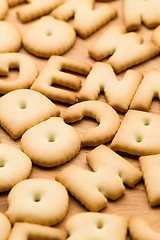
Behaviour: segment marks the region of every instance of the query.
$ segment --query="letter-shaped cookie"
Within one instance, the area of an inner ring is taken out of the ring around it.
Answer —
[[[160,187],[159,189],[160,183],[160,174],[159,176],[160,170],[160,154],[156,154],[156,155],[143,156],[139,158],[141,169],[143,174],[143,178],[145,183],[147,193],[150,205],[153,206],[159,205],[160,203]]]
[[[116,25],[113,25],[109,28],[90,46],[89,51],[89,55],[95,59],[97,60],[101,60],[112,55],[109,59],[108,62],[113,68],[116,72],[120,72],[128,68],[143,62],[159,54],[160,49],[154,44],[150,42],[143,43],[143,40],[141,36],[134,32],[127,33],[127,32],[126,28],[122,25],[118,24],[114,24]]]
[[[22,149],[31,159],[35,164],[46,167],[53,167],[64,163],[71,160],[75,155],[79,152],[81,144],[80,138],[78,134],[74,129],[74,128],[64,122],[62,118],[53,117],[31,128],[22,135],[21,141],[21,145]]]
[[[63,70],[70,70],[70,71],[86,75],[88,74],[91,68],[91,65],[85,62],[67,58],[66,57],[58,56],[52,56],[48,61],[46,65],[39,75],[35,82],[33,84],[31,88],[32,89],[40,92],[48,97],[53,100],[64,102],[72,104],[76,102],[77,94],[73,92],[55,87],[54,88],[54,84],[57,84],[74,90],[78,90],[80,88],[81,82],[81,78],[77,76],[67,73],[63,72]]]
[[[135,155],[141,156],[145,155],[156,154],[160,153],[160,116],[156,114],[150,113],[134,110],[129,110],[126,114],[117,133],[116,134],[111,144],[111,148],[116,151],[120,151],[129,153]]]
[[[98,211],[104,208],[107,204],[107,198],[115,200],[124,194],[125,190],[124,183],[131,187],[138,183],[142,176],[141,172],[120,156],[105,146],[104,145],[100,145],[89,153],[86,158],[89,165],[94,172],[89,171],[75,166],[71,166],[61,171],[61,173],[57,174],[56,179],[63,184],[72,195],[78,200],[88,209],[91,211]]]
[[[131,103],[130,108],[145,111],[149,111],[152,101],[154,97],[158,97],[160,100],[160,71],[156,70],[151,70],[145,75],[138,89],[135,94]]]
[[[128,222],[126,221],[128,220],[120,216],[108,214],[100,213],[79,213],[69,218],[69,219],[66,223],[65,227],[69,235],[70,236],[66,239],[69,240],[84,240],[95,239],[104,240],[108,239],[113,240],[122,240],[126,239]]]
[[[0,144],[0,192],[2,192],[10,190],[14,185],[28,177],[30,173],[32,168],[32,164],[31,161],[28,156],[18,149],[9,145],[5,144]]]
[[[28,56],[20,53],[2,53],[4,54],[0,54],[0,75],[7,76],[9,75],[9,69],[12,68],[18,68],[19,70],[19,76],[13,81],[6,81],[2,79],[0,79],[0,94],[4,94],[17,89],[25,88],[29,88],[37,77],[38,72],[36,64],[31,57]]]
[[[95,10],[93,10],[93,5],[94,7],[95,0],[68,0],[60,6],[54,10],[53,9],[52,15],[58,19],[66,21],[73,17],[74,17],[74,28],[79,35],[84,38],[88,37],[90,35],[100,28],[101,27],[116,17],[117,13],[115,9],[110,5],[106,4],[101,7],[100,7]]]
[[[1,213],[0,214],[0,240],[8,240],[9,235],[11,230],[11,225],[7,217]]]
[[[48,14],[55,8],[60,5],[63,1],[64,0],[31,0],[27,0],[27,5],[25,5],[18,9],[17,12],[18,17],[22,23],[27,22],[31,20],[42,16]]]
[[[5,214],[7,215],[10,220],[12,224],[16,222],[26,222],[40,224],[49,226],[54,225],[62,220],[65,216],[67,212],[68,208],[68,202],[69,200],[67,192],[64,186],[58,182],[48,179],[40,178],[42,179],[30,179],[24,180],[14,186],[11,190],[8,196],[8,208]]]
[[[13,7],[26,1],[24,0],[7,0],[9,7]]]
[[[111,66],[107,64],[96,62],[86,79],[80,91],[78,96],[79,100],[83,101],[86,100],[95,100],[98,98],[98,94],[103,90],[106,98],[108,100],[108,104],[112,106],[113,108],[122,112],[123,112],[127,111],[131,101],[140,83],[142,78],[142,73],[131,70],[128,70],[125,75],[123,79],[121,81],[117,80],[117,79],[113,70]]]
[[[118,115],[114,109],[106,103],[99,101],[83,101],[85,102],[78,103],[72,106],[71,106],[64,112],[63,117],[66,122],[69,123],[75,122],[80,120],[85,116],[91,117],[96,119],[96,121],[100,124],[97,127],[90,129],[83,135],[82,140],[82,144],[85,146],[94,146],[110,141],[114,136],[120,124],[120,119]]]
[[[8,5],[7,0],[1,0],[0,3],[0,20],[2,20],[6,17],[8,10]]]
[[[21,35],[17,27],[11,23],[4,21],[0,21],[0,31],[1,35],[0,42],[0,53],[10,52],[14,52],[18,51],[21,45]]]
[[[160,23],[160,4],[159,0],[123,0],[124,4],[123,9],[124,7],[124,16],[125,24],[128,30],[136,30],[140,28],[142,21],[144,25],[149,28],[153,28],[159,25]]]
[[[15,223],[13,227],[10,235],[8,240],[27,240],[32,239],[37,240],[41,239],[54,240],[64,240],[66,239],[66,235],[65,231],[61,230],[60,229],[41,225],[28,223]]]
[[[54,103],[53,103],[46,97],[40,93],[33,90],[25,89],[18,89],[20,90],[15,90],[8,93],[0,98],[0,123],[2,127],[6,130],[13,139],[16,139],[20,137],[26,130],[43,121],[51,117],[52,116],[59,116],[60,112],[59,110]]]
[[[152,33],[152,37],[151,37],[154,44],[156,44],[160,49],[160,26],[158,26]]]
[[[48,58],[53,55],[60,55],[64,53],[70,49],[73,45],[75,41],[76,36],[75,32],[71,26],[67,23],[63,21],[57,20],[54,18],[50,16],[45,16],[35,22],[31,25],[29,27],[23,34],[22,39],[23,44],[25,49],[36,56],[41,57]]]
[[[139,217],[132,217],[129,221],[129,232],[132,240],[154,240],[152,239],[156,240],[160,240],[160,232],[157,232],[152,229],[149,225],[147,221]]]

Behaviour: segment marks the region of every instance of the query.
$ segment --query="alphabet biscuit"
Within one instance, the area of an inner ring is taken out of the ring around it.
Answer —
[[[112,66],[114,70],[118,73],[129,68],[133,66],[141,63],[152,58],[153,57],[159,54],[160,49],[157,46],[151,42],[144,42],[143,44],[143,40],[141,36],[134,32],[127,33],[127,28],[122,25],[118,24],[114,24],[105,31],[89,48],[89,55],[96,60],[101,60],[107,57],[111,56],[108,61],[108,63]]]
[[[4,54],[0,54],[0,75],[4,76],[8,76],[9,74],[9,69],[14,68],[12,69],[17,68],[19,72],[18,78],[13,81],[6,81],[1,78],[0,81],[0,94],[4,94],[14,90],[26,88],[29,88],[32,84],[36,78],[38,74],[38,71],[37,66],[33,59],[31,57],[24,54],[18,53],[2,53]]]
[[[60,55],[64,53],[70,49],[73,45],[74,44],[76,35],[72,27],[67,23],[63,21],[57,20],[54,18],[50,16],[45,16],[35,22],[29,26],[27,30],[23,33],[22,40],[24,48],[29,52],[38,57],[48,58],[53,55]]]
[[[160,116],[157,114],[134,110],[129,110],[126,114],[122,122],[120,127],[117,132],[111,144],[111,148],[115,151],[119,151],[126,152],[131,154],[140,156],[147,155],[157,154],[160,153],[159,143],[160,141],[160,132],[156,130],[160,128]]]
[[[117,13],[115,8],[110,5],[106,4],[94,10],[93,9],[93,5],[94,7],[95,0],[70,0],[66,1],[60,6],[54,10],[53,9],[52,15],[58,19],[66,21],[73,17],[74,17],[74,28],[79,35],[84,38],[88,37],[90,35],[107,23],[116,17]]]
[[[28,0],[24,2],[28,3],[17,10],[17,15],[21,22],[24,23],[30,21],[34,19],[50,13],[51,11],[62,3],[63,3],[63,0],[32,0]]]
[[[139,182],[142,176],[141,172],[117,154],[105,146],[104,145],[100,145],[89,153],[86,158],[89,165],[94,172],[89,171],[73,165],[66,168],[56,175],[56,180],[62,183],[73,196],[78,200],[88,209],[91,211],[98,211],[106,207],[107,203],[107,198],[115,200],[124,194],[125,190],[123,183],[127,184],[128,186],[132,187]]]
[[[89,100],[95,100],[98,98],[98,94],[103,90],[109,105],[111,105],[113,108],[122,112],[126,112],[135,93],[140,83],[142,78],[142,73],[131,70],[128,70],[122,80],[117,80],[117,79],[111,65],[98,62],[96,63],[95,63],[92,69],[86,79],[78,95],[78,97],[80,101]]]
[[[30,179],[24,180],[14,186],[11,190],[7,198],[8,202],[8,208],[5,214],[7,215],[9,219],[12,224],[16,222],[26,222],[39,224],[49,226],[54,225],[62,220],[65,216],[67,212],[68,208],[68,201],[69,201],[67,192],[63,185],[53,180],[41,178],[42,179]]]
[[[53,100],[64,102],[72,104],[76,102],[77,96],[77,94],[68,90],[66,90],[56,87],[54,87],[54,83],[74,90],[78,90],[80,88],[81,84],[81,78],[77,76],[67,73],[63,72],[63,70],[70,70],[70,71],[86,75],[88,74],[91,68],[91,65],[83,61],[76,60],[60,56],[52,56],[48,61],[46,65],[39,75],[35,82],[33,84],[31,88],[32,89],[42,93],[43,94],[49,98]]]
[[[90,213],[86,212],[84,213],[80,213],[70,217],[66,224],[66,228],[67,232],[69,235],[69,237],[67,237],[67,240],[79,240],[84,239],[82,240],[94,239],[98,239],[105,240],[107,235],[107,238],[114,240],[122,240],[126,239],[128,222],[125,218],[120,216],[108,214],[98,213]]]
[[[159,25],[160,23],[160,2],[157,0],[123,0],[123,5],[124,3],[123,10],[124,8],[123,14],[124,12],[124,18],[126,26],[129,31],[132,30],[136,30],[140,28],[142,22],[146,27],[151,28],[153,28]]]
[[[117,131],[120,124],[120,119],[118,115],[114,109],[106,103],[99,101],[83,101],[85,102],[78,103],[69,107],[63,114],[62,116],[67,123],[72,123],[80,120],[85,116],[91,117],[95,119],[99,123],[98,127],[91,129],[90,129],[83,135],[82,140],[82,144],[85,146],[94,146],[110,141],[114,136]]]
[[[59,116],[60,112],[56,105],[43,95],[33,90],[25,89],[18,89],[20,90],[15,90],[5,95],[0,98],[0,123],[2,127],[6,130],[13,139],[16,139],[20,137],[26,130],[43,121],[50,118],[52,116]]]
[[[28,155],[35,164],[46,167],[52,167],[57,166],[71,160],[80,150],[81,144],[80,138],[78,134],[73,127],[65,123],[62,118],[58,117],[53,117],[31,128],[22,135],[21,142],[21,147],[24,152]]]
[[[33,238],[36,240],[41,239],[54,240],[52,239],[60,240],[64,240],[66,239],[66,235],[65,231],[61,230],[60,229],[46,226],[44,226],[36,224],[18,222],[16,223],[15,223],[13,227],[10,235],[9,240],[17,240],[17,237],[22,240],[24,239]]]

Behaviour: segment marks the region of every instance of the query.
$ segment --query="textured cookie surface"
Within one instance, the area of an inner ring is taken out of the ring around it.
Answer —
[[[18,149],[9,145],[5,144],[0,144],[0,192],[2,192],[10,190],[14,185],[28,177],[30,173],[32,168],[32,164],[31,161],[27,155],[26,155]]]
[[[0,55],[0,75],[4,76],[8,76],[9,74],[9,70],[12,69],[18,69],[18,78],[13,81],[6,81],[6,79],[3,80],[3,78],[0,79],[0,94],[4,94],[17,89],[28,88],[30,87],[36,78],[38,73],[38,71],[37,66],[35,62],[31,57],[24,54],[18,53],[3,53],[1,54]]]
[[[153,206],[159,205],[160,203],[160,189],[159,191],[160,177],[159,173],[160,171],[160,154],[156,154],[156,155],[143,156],[139,158],[141,168],[143,175],[144,182],[145,184],[148,197],[150,205]]]
[[[68,20],[73,17],[74,17],[74,28],[79,35],[84,38],[88,37],[90,35],[96,31],[98,29],[116,17],[117,13],[115,8],[108,4],[107,3],[100,7],[95,9],[93,9],[95,1],[96,0],[67,0],[69,1],[65,1],[62,5],[55,9],[52,13],[53,16],[61,20],[67,21]]]
[[[58,117],[53,117],[31,128],[23,134],[21,141],[21,147],[24,152],[28,155],[35,164],[46,167],[53,167],[69,161],[79,152],[81,144],[80,138],[78,134],[73,127],[68,125],[64,122],[62,118]]]
[[[145,75],[138,89],[135,94],[131,103],[130,108],[145,111],[149,111],[153,98],[156,97],[160,98],[160,86],[159,82],[160,76],[160,71],[158,70],[152,70],[145,74]]]
[[[31,25],[24,33],[22,37],[23,44],[25,49],[31,53],[39,57],[42,57],[47,58],[53,55],[60,55],[64,53],[70,49],[73,45],[74,44],[76,35],[73,29],[68,23],[58,20],[57,20],[50,16],[45,16]]]
[[[8,5],[7,0],[1,0],[0,5],[0,20],[2,20],[6,17],[8,10]]]
[[[127,29],[122,25],[118,24],[114,24],[105,31],[89,48],[89,55],[95,59],[96,60],[101,60],[107,57],[111,56],[108,61],[108,62],[114,69],[118,73],[128,68],[143,62],[150,59],[155,56],[159,54],[159,49],[156,45],[151,42],[144,42],[143,44],[143,40],[141,36],[134,32],[127,33]]]
[[[82,144],[85,146],[94,146],[110,141],[114,136],[120,124],[120,119],[118,115],[114,109],[110,106],[107,104],[100,101],[83,101],[85,102],[78,103],[69,107],[64,113],[63,116],[65,122],[70,123],[75,122],[80,120],[85,116],[91,117],[95,119],[99,123],[98,127],[96,127],[92,129],[90,129],[83,135],[82,140]]]
[[[66,229],[69,235],[70,236],[66,239],[69,240],[81,240],[81,239],[85,240],[94,239],[98,239],[105,240],[107,235],[108,240],[109,239],[116,240],[122,240],[126,239],[127,232],[127,228],[128,224],[126,219],[120,216],[108,214],[98,213],[89,213],[85,212],[87,213],[80,213],[75,215],[70,218],[69,219],[66,224]]]
[[[54,225],[60,221],[64,218],[67,212],[68,208],[68,195],[66,189],[59,183],[53,180],[41,178],[42,179],[30,179],[22,181],[14,186],[10,192],[8,196],[8,204],[9,206],[7,210],[6,214],[9,218],[12,224],[16,222],[27,222],[45,225],[49,226]]]
[[[18,222],[20,223],[15,223],[13,227],[10,235],[9,240],[17,240],[17,235],[20,240],[27,239],[32,239],[34,238],[36,240],[43,239],[52,240],[56,239],[57,240],[64,240],[66,239],[66,235],[65,231],[61,230],[60,229],[41,225],[28,223],[22,223]]]
[[[52,56],[48,61],[46,65],[41,72],[36,80],[33,84],[31,88],[32,89],[40,92],[46,96],[53,100],[64,102],[72,104],[76,102],[77,94],[72,91],[62,89],[59,87],[56,85],[68,88],[74,90],[78,90],[80,87],[82,82],[80,77],[64,72],[64,70],[65,70],[86,75],[88,74],[91,68],[91,65],[86,62],[74,59],[72,59],[60,56]]]
[[[24,2],[27,3],[27,4],[18,9],[17,12],[18,17],[22,23],[27,22],[31,20],[42,16],[48,14],[55,8],[63,2],[63,0],[32,0],[28,0]]]
[[[122,80],[118,80],[111,66],[108,64],[97,62],[93,67],[86,79],[78,95],[79,100],[83,101],[86,100],[96,100],[101,91],[104,91],[104,93],[109,105],[110,105],[115,109],[123,112],[127,111],[131,101],[140,83],[142,78],[142,73],[131,70],[128,70]]]
[[[9,235],[11,230],[11,225],[7,217],[1,213],[0,214],[0,240],[8,240]]]
[[[17,27],[11,23],[4,21],[0,21],[0,30],[1,34],[0,43],[0,53],[9,52],[14,52],[18,51],[21,45],[21,35]]]
[[[16,139],[20,137],[26,130],[35,125],[51,117],[52,116],[58,116],[60,112],[58,108],[48,99],[43,95],[33,90],[25,89],[19,89],[21,90],[16,90],[9,93],[0,98],[0,123],[3,128],[7,131],[12,138]]]
[[[123,0],[124,4],[123,8],[124,10],[124,17],[126,26],[128,30],[135,30],[139,28],[140,28],[142,21],[143,23],[143,24],[149,28],[153,28],[159,25],[160,23],[160,4],[159,0]]]
[[[160,240],[160,232],[157,232],[155,231],[151,228],[146,220],[142,218],[138,217],[132,217],[129,221],[129,231],[130,235],[133,240],[149,240],[153,239],[156,240]]]
[[[114,200],[122,196],[125,190],[123,183],[127,184],[128,186],[132,187],[140,180],[142,176],[141,172],[117,154],[105,146],[101,145],[89,152],[86,158],[89,165],[94,172],[89,171],[73,165],[63,170],[58,174],[57,173],[56,179],[62,183],[74,197],[78,199],[85,207],[91,211],[99,211],[107,205],[107,198]]]
[[[116,151],[120,151],[129,153],[135,155],[141,156],[145,155],[156,154],[160,153],[159,143],[160,141],[160,133],[158,130],[160,127],[160,116],[156,114],[145,112],[134,110],[129,110],[126,114],[117,133],[116,134],[111,144],[111,148]]]

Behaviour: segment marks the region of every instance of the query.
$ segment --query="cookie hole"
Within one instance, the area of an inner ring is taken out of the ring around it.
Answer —
[[[144,122],[143,122],[145,126],[149,126],[150,124],[150,119],[146,119],[148,118],[144,119]]]
[[[136,138],[136,142],[139,143],[141,143],[143,140],[142,136],[137,136]]]
[[[3,168],[5,166],[5,162],[4,159],[0,159],[0,168]]]
[[[26,103],[22,102],[20,105],[20,109],[26,109],[27,107]]]
[[[36,202],[40,202],[41,200],[41,198],[40,193],[39,195],[38,193],[34,195],[33,201]]]
[[[51,134],[48,138],[48,142],[54,142],[55,140],[54,136],[52,135]]]
[[[53,35],[51,31],[47,31],[46,34],[46,36],[52,36]]]
[[[102,229],[104,225],[102,221],[98,221],[100,222],[97,222],[97,227],[98,229]]]

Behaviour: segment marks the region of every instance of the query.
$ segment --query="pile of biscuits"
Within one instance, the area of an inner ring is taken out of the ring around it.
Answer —
[[[0,124],[1,128],[0,161],[0,240],[33,240],[37,239],[60,240],[87,240],[91,239],[100,240],[106,239],[117,240],[125,240],[129,231],[130,240],[143,240],[160,239],[160,232],[155,231],[145,218],[139,217],[137,212],[127,217],[125,205],[122,212],[107,213],[108,200],[114,204],[125,197],[126,188],[134,191],[141,184],[145,193],[146,204],[150,208],[160,205],[160,192],[159,188],[160,180],[160,115],[150,109],[155,98],[160,98],[160,72],[158,68],[160,49],[160,0],[114,0],[99,2],[91,0],[0,0]],[[73,201],[81,210],[74,213]],[[97,123],[90,122],[90,118],[95,119]],[[130,204],[128,200],[128,206],[133,207],[134,201]],[[5,196],[5,203],[1,203]],[[65,226],[60,226],[63,221]],[[68,213],[72,209],[73,213]]]

